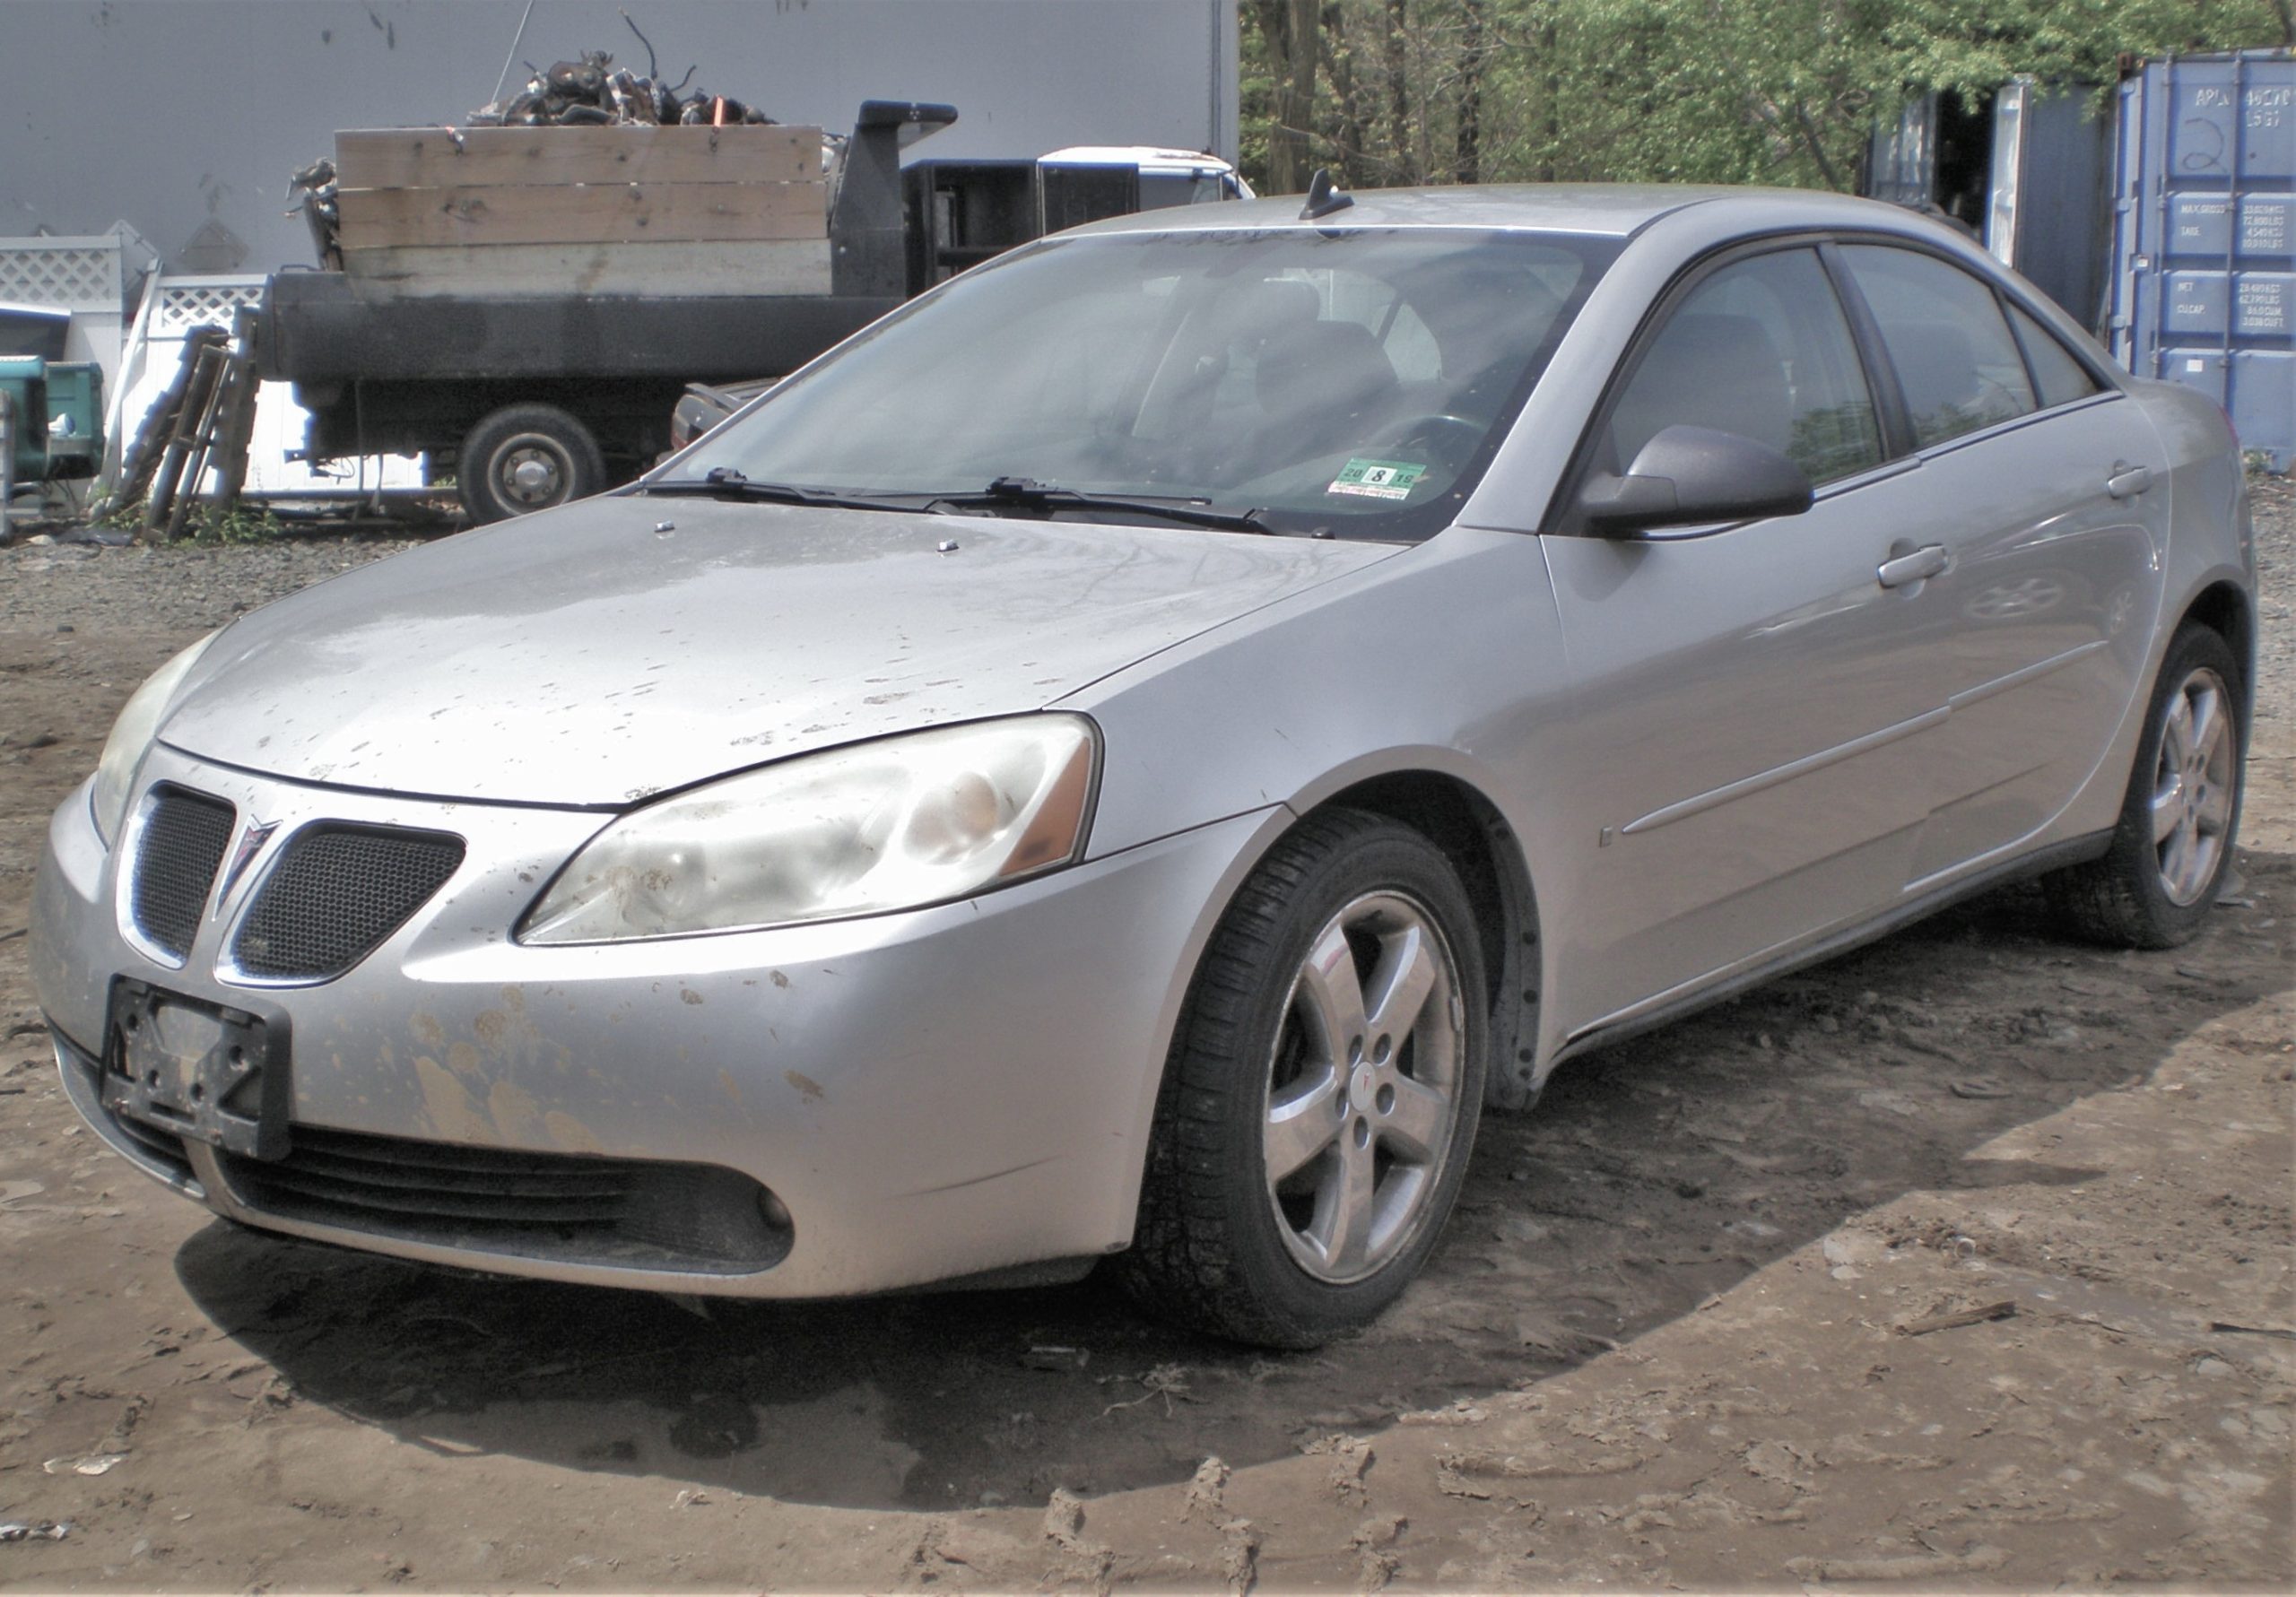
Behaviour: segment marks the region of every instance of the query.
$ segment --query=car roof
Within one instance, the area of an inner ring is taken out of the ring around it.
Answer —
[[[1717,221],[1753,230],[1773,222],[1799,226],[1845,225],[1922,231],[1918,218],[1901,207],[1820,191],[1711,185],[1629,184],[1526,184],[1352,190],[1352,205],[1318,219],[1303,220],[1299,195],[1166,210],[1113,218],[1072,230],[1083,234],[1302,228],[1451,227],[1628,238],[1664,216],[1695,206],[1718,208]]]

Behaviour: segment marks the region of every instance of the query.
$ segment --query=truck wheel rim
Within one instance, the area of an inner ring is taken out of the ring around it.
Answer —
[[[565,500],[572,477],[572,463],[561,446],[544,435],[519,434],[506,441],[494,456],[494,479],[499,496],[504,503],[526,509],[542,508]]]
[[[1270,1061],[1262,1145],[1267,1192],[1281,1237],[1292,1259],[1313,1278],[1337,1286],[1367,1278],[1404,1251],[1416,1235],[1452,1157],[1457,1133],[1463,1028],[1456,968],[1448,944],[1427,910],[1399,893],[1359,896],[1325,924],[1294,976]]]
[[[2196,903],[2215,878],[2231,824],[2237,781],[2231,699],[2222,678],[2205,666],[2194,671],[2178,689],[2161,726],[2151,805],[2152,834],[2156,849],[2161,888],[2171,902],[2182,908]]]

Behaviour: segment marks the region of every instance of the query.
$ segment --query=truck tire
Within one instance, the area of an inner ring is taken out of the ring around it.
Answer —
[[[472,428],[462,445],[457,468],[458,494],[472,524],[482,525],[557,506],[602,490],[609,484],[604,460],[596,438],[583,422],[560,407],[529,402],[505,406],[488,414]]]

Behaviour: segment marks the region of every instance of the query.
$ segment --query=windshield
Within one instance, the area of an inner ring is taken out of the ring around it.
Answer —
[[[1616,245],[1573,237],[1419,230],[1126,234],[1049,241],[967,273],[874,327],[664,467],[661,479],[695,480],[711,472],[857,496],[972,496],[1004,478],[1083,494],[1191,503],[1226,512],[1258,511],[1267,530],[1387,539],[1422,538],[1449,524]],[[1095,507],[1038,502],[1039,513],[1091,516]]]

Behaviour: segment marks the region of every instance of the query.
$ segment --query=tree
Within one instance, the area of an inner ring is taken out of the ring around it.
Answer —
[[[2112,83],[2118,58],[2288,41],[2292,0],[1250,0],[1244,38],[1247,174],[1270,192],[1296,192],[1317,165],[1335,166],[1355,185],[1523,179],[1706,180],[1851,187],[1870,128],[1925,93],[1952,91],[1975,102],[2020,73],[2065,86]]]
[[[1252,12],[1274,87],[1267,130],[1265,182],[1274,192],[1291,193],[1304,190],[1310,169],[1309,153],[1312,135],[1318,66],[1321,51],[1321,20],[1316,0],[1254,0]]]

